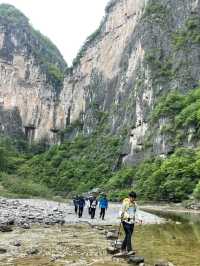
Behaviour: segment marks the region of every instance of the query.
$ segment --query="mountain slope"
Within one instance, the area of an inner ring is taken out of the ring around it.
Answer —
[[[112,193],[113,197],[127,191],[132,184],[144,198],[156,200],[168,200],[179,201],[187,198],[195,191],[195,195],[199,195],[199,125],[199,111],[200,49],[200,0],[114,0],[107,5],[105,17],[99,28],[86,41],[74,61],[73,67],[67,69],[64,76],[65,63],[56,48],[30,27],[26,18],[22,14],[14,15],[14,19],[20,26],[7,18],[11,6],[2,6],[6,11],[0,12],[2,28],[0,37],[1,79],[0,93],[1,97],[1,131],[12,135],[25,134],[29,142],[38,141],[46,138],[49,144],[63,142],[63,144],[54,146],[44,153],[29,158],[17,168],[16,174],[17,178],[29,179],[41,183],[57,193],[82,192],[97,186]]]

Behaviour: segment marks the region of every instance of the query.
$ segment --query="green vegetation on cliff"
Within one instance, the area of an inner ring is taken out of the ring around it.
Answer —
[[[90,47],[100,34],[104,23],[105,19],[103,19],[102,22],[101,22],[99,27],[89,36],[87,38],[85,42],[81,47],[77,55],[73,60],[73,66],[75,67],[80,64],[81,59],[85,54],[88,48]]]
[[[191,49],[191,46],[195,44],[200,44],[200,20],[199,16],[193,16],[187,20],[184,27],[182,28],[173,35],[173,43],[176,50],[183,49]]]
[[[78,120],[68,126],[62,133],[65,139],[61,145],[56,145],[43,151],[44,144],[30,146],[23,141],[15,143],[7,138],[1,137],[0,142],[0,182],[3,187],[13,194],[49,197],[53,195],[71,196],[72,194],[85,192],[95,187],[99,187],[108,193],[109,197],[114,200],[118,200],[124,197],[130,189],[134,188],[144,200],[169,201],[179,202],[193,196],[200,200],[200,149],[190,147],[199,147],[200,135],[200,89],[195,89],[186,94],[175,91],[170,92],[159,99],[150,116],[150,126],[149,130],[152,136],[157,130],[160,136],[167,135],[173,148],[170,154],[166,155],[166,158],[154,157],[133,167],[122,166],[122,160],[121,147],[125,137],[108,133],[109,129],[108,113],[102,111],[100,106],[95,102],[88,106],[92,111],[92,118],[90,122],[96,124],[96,131],[87,136],[82,134],[84,123]],[[28,51],[27,56],[34,56],[35,61],[46,75],[48,81],[57,89],[62,86],[66,65],[59,51],[51,41],[40,33],[32,28],[28,20],[20,11],[9,5],[0,5],[0,23],[9,31],[16,33],[19,41],[19,47],[23,46]],[[153,83],[154,95],[157,85],[162,84],[168,85],[176,76],[178,70],[174,68],[175,54],[187,48],[200,43],[199,29],[200,25],[199,17],[194,16],[187,20],[186,24],[178,31],[170,33],[173,48],[166,54],[159,44],[154,47],[150,46],[145,50],[144,64],[148,65]],[[169,17],[167,7],[154,1],[149,1],[141,20],[149,26],[152,22],[158,25],[158,31],[167,27],[166,21]],[[72,64],[77,66],[89,47],[100,39],[105,20],[103,20],[99,28],[93,34],[89,36]],[[147,139],[143,146],[143,152],[154,145],[152,139]],[[133,121],[135,106],[131,105],[135,94],[130,99],[130,113]],[[107,13],[111,11],[117,1],[111,0],[106,9]],[[166,124],[159,128],[159,118],[166,118]],[[96,91],[100,88],[98,82],[92,86]],[[143,88],[144,80],[141,79],[137,86]],[[124,101],[122,111],[128,106],[128,102]],[[128,137],[128,129],[124,128],[124,131]],[[186,62],[177,67],[181,68]]]
[[[38,196],[49,197],[53,195],[49,188],[39,182],[40,183],[36,183],[29,179],[20,177],[18,175],[18,169],[32,157],[36,153],[41,151],[43,146],[37,145],[30,147],[25,141],[19,140],[12,140],[3,136],[0,136],[0,185],[1,183],[0,190],[0,195],[11,196],[18,196],[22,197],[33,196]]]
[[[120,152],[123,139],[111,134],[105,134],[105,124],[108,123],[106,114],[97,112],[99,120],[99,125],[96,130],[91,135],[87,136],[82,135],[82,125],[78,120],[70,125],[65,134],[71,132],[75,129],[80,128],[78,136],[70,140],[66,140],[60,145],[56,145],[45,151],[39,149],[40,145],[33,147],[28,147],[23,141],[19,142],[12,142],[6,138],[1,138],[0,147],[0,169],[1,183],[9,192],[24,195],[39,196],[48,197],[52,195],[70,195],[73,193],[81,193],[89,190],[95,187],[99,187],[108,192],[111,199],[118,200],[123,197],[132,187],[140,194],[140,198],[147,200],[162,201],[170,201],[177,202],[187,199],[193,194],[198,200],[200,197],[200,188],[199,184],[200,176],[200,150],[197,148],[187,148],[183,145],[185,141],[188,141],[188,128],[193,128],[193,136],[198,144],[199,138],[200,116],[200,89],[195,89],[184,95],[176,91],[169,92],[166,96],[159,99],[151,115],[150,120],[151,126],[155,125],[162,116],[168,118],[165,128],[161,130],[161,134],[171,134],[175,147],[174,153],[163,159],[154,157],[149,160],[145,161],[134,167],[122,167],[120,159]]]
[[[164,133],[168,134],[171,138],[174,145],[179,146],[183,145],[183,143],[190,141],[197,142],[199,141],[200,125],[200,89],[196,89],[191,91],[184,95],[179,92],[175,91],[171,92],[166,96],[159,99],[158,103],[154,109],[151,116],[151,121],[154,125],[160,118],[167,118],[168,121],[161,130],[163,134]]]
[[[28,23],[28,18],[21,12],[13,6],[8,4],[1,4],[0,7],[0,17],[1,17],[7,20],[12,23],[14,23],[20,25],[22,23]]]
[[[157,24],[158,23],[162,23],[163,24],[167,15],[168,12],[167,7],[157,1],[153,2],[151,2],[147,4],[145,11],[143,15],[143,19],[151,22],[155,20]]]
[[[200,178],[200,174],[199,170],[200,164],[200,151],[187,148],[179,148],[170,156],[166,159],[155,159],[143,163],[139,166],[135,177],[136,181],[136,185],[137,191],[141,194],[144,199],[159,201],[161,200],[166,201],[181,201],[189,198],[187,197],[192,194]]]
[[[9,192],[34,196],[65,195],[77,192],[82,192],[87,191],[97,186],[103,187],[111,176],[118,166],[119,150],[121,140],[117,137],[100,134],[100,135],[96,132],[90,136],[84,136],[80,135],[71,141],[67,140],[62,145],[55,145],[45,152],[33,154],[33,151],[18,152],[11,142],[7,140],[7,144],[2,146],[2,149],[6,150],[7,149],[12,156],[8,158],[7,154],[0,157],[0,165],[3,165],[0,170],[1,174],[1,183]],[[18,157],[20,161],[16,166],[15,163]]]
[[[94,134],[94,135],[86,137],[80,135],[71,141],[65,141],[62,145],[58,146],[59,145],[54,146],[44,153],[36,156],[23,165],[18,171],[19,176],[33,180],[36,182],[41,182],[57,193],[66,194],[74,191],[79,192],[83,192],[91,189],[95,187],[106,183],[109,178],[112,174],[113,168],[117,164],[117,160],[119,155],[119,148],[120,142],[117,137],[109,136],[98,136]]]
[[[153,158],[133,168],[122,167],[120,170],[118,160],[119,155],[120,141],[117,137],[93,135],[89,137],[80,136],[71,141],[67,141],[61,145],[54,146],[47,151],[43,153],[32,156],[17,152],[8,141],[6,145],[8,153],[1,153],[0,163],[1,161],[1,183],[9,192],[22,195],[50,197],[52,195],[70,195],[74,193],[79,193],[87,191],[95,187],[99,187],[106,191],[112,200],[118,200],[124,197],[129,190],[133,187],[139,194],[141,199],[159,201],[171,201],[175,202],[187,199],[193,192],[196,199],[200,198],[199,182],[200,176],[200,153],[199,149],[180,148],[176,150],[174,154],[170,155],[167,159]],[[1,144],[1,150],[4,145]]]

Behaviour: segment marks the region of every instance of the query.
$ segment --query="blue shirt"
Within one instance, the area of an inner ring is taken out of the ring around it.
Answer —
[[[99,203],[99,207],[102,208],[108,208],[108,202],[107,198],[100,198]]]

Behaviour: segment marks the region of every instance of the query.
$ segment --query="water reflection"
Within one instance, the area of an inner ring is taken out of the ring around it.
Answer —
[[[154,265],[155,261],[159,259],[172,262],[175,266],[200,266],[200,228],[199,215],[193,215],[186,213],[183,214],[175,213],[162,212],[162,217],[172,221],[165,224],[155,225],[148,225],[141,227],[137,227],[135,234],[135,243],[136,247],[140,252],[141,254],[145,254],[146,258],[151,265]],[[161,215],[158,211],[155,212],[153,211],[154,214]]]
[[[159,216],[164,218],[168,220],[173,220],[171,221],[186,223],[199,223],[200,225],[200,215],[199,213],[185,212],[182,213],[182,212],[163,211],[156,210],[148,210],[148,212]]]

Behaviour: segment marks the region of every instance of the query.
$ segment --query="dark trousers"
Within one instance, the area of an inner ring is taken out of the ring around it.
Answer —
[[[105,211],[106,209],[105,208],[101,208],[100,215],[100,219],[101,217],[103,221],[105,216]]]
[[[91,208],[91,219],[94,219],[96,210],[96,208]]]
[[[88,214],[91,215],[91,207],[89,207],[88,210]]]
[[[81,218],[83,213],[83,207],[79,207],[78,210],[78,217]]]
[[[77,214],[78,208],[78,206],[76,205],[74,205],[75,209],[75,214]]]
[[[121,223],[123,224],[124,232],[125,232],[125,236],[124,240],[122,244],[122,250],[132,251],[132,246],[131,239],[133,232],[134,228],[134,224],[130,224],[125,222]]]

